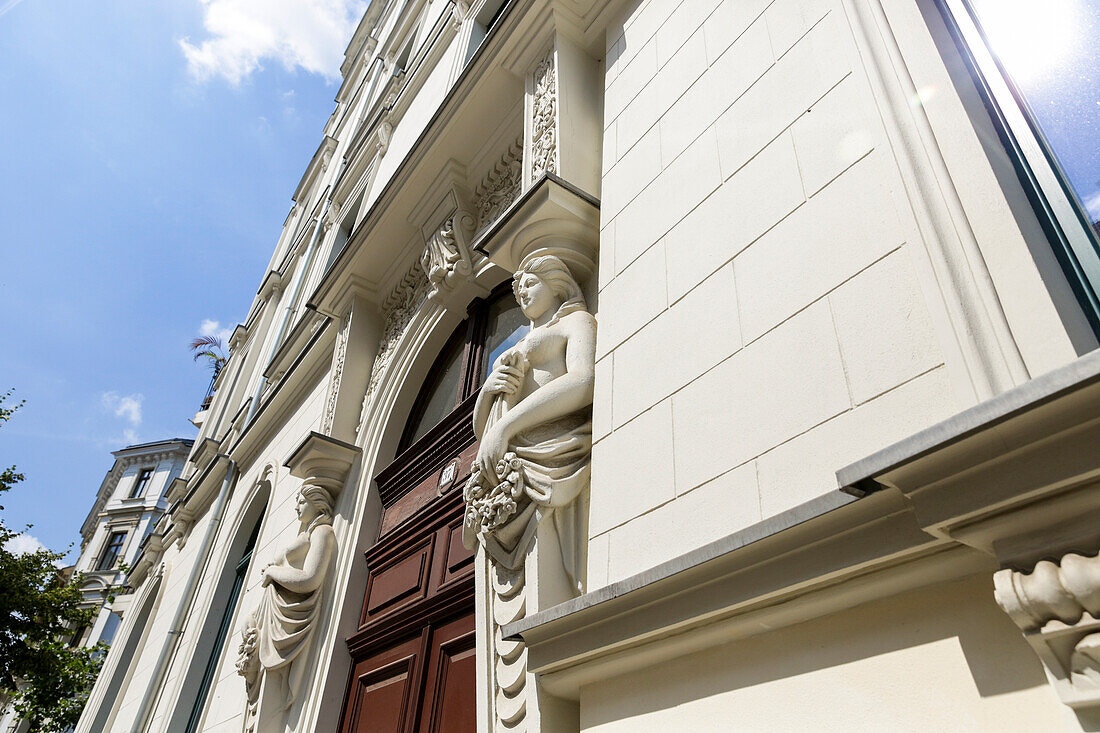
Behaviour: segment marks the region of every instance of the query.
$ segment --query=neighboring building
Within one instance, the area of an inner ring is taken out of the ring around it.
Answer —
[[[156,524],[168,508],[165,494],[170,484],[180,476],[193,443],[192,439],[176,438],[128,446],[112,453],[116,460],[100,485],[93,505],[81,528],[80,555],[75,564],[60,571],[66,581],[75,573],[83,573],[82,591],[85,607],[97,610],[93,623],[83,628],[75,629],[69,641],[75,646],[91,647],[101,642],[111,644],[120,625],[130,597],[125,587],[126,569],[133,563]],[[26,722],[19,718],[11,701],[5,696],[0,696],[0,733],[16,733],[26,729]]]
[[[110,602],[111,597],[124,593],[125,569],[133,564],[146,538],[169,506],[165,496],[170,483],[181,474],[193,443],[190,439],[177,438],[129,446],[114,452],[115,462],[104,478],[92,507],[81,528],[81,553],[73,571],[83,574],[82,590],[87,604],[99,609],[95,621],[89,626],[74,633],[73,644],[92,646],[100,642],[112,643],[121,620],[120,612],[125,601],[117,607]]]
[[[334,111],[305,172],[246,321],[236,329],[185,469],[167,490],[170,506],[132,564],[122,624],[77,731],[357,731],[1094,730],[1100,715],[1100,492],[1099,254],[1092,226],[1100,168],[1088,136],[1100,113],[1074,64],[1094,64],[1095,19],[1081,6],[950,0],[478,0],[373,0],[349,43]],[[1056,35],[1042,20],[1067,8],[1083,14]],[[1003,44],[1006,26],[1029,42]]]

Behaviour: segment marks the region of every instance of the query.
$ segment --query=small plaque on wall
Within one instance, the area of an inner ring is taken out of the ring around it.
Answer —
[[[459,462],[459,458],[456,457],[445,466],[442,470],[439,477],[438,494],[443,495],[453,483],[457,475]]]

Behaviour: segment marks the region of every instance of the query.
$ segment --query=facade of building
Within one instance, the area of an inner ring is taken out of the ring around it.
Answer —
[[[87,604],[98,609],[98,614],[92,625],[74,635],[73,642],[85,646],[93,646],[100,642],[112,643],[122,617],[109,599],[117,596],[126,597],[125,571],[136,559],[144,542],[168,507],[165,495],[171,482],[180,476],[193,443],[190,439],[177,438],[129,446],[114,452],[115,462],[104,478],[91,509],[81,528],[81,553],[72,571],[83,574],[84,582],[82,588]]]
[[[996,18],[1028,19],[1022,5],[950,0],[407,0],[374,0],[349,43],[334,111],[303,177],[246,321],[237,328],[185,468],[166,493],[170,506],[132,564],[122,623],[78,731],[478,731],[1095,730],[1100,721],[1100,537],[1096,239],[1072,148],[1046,117],[1051,108],[991,49]]]
[[[165,494],[170,484],[182,474],[193,440],[177,438],[128,446],[112,453],[115,460],[100,486],[91,509],[81,527],[80,555],[75,564],[62,569],[66,579],[75,573],[83,573],[84,606],[96,610],[94,621],[86,627],[73,630],[72,645],[91,647],[101,642],[112,643],[130,598],[126,584],[126,569],[134,562],[157,523],[168,508]],[[0,701],[0,732],[18,733],[27,729],[27,723],[20,718],[10,701],[5,698]]]

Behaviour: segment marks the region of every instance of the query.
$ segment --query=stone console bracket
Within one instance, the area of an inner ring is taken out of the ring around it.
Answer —
[[[838,472],[839,483],[854,495],[879,486],[879,493],[896,491],[905,497],[922,529],[933,537],[994,557],[1002,569],[993,575],[996,601],[1012,618],[1043,663],[1050,682],[1064,703],[1076,709],[1100,709],[1100,520],[1100,463],[1096,447],[1100,442],[1100,353],[1095,352],[1003,393]]]
[[[334,498],[339,493],[350,470],[361,451],[358,447],[312,430],[285,461],[284,465],[290,470],[290,474],[307,482],[318,482],[333,491]]]

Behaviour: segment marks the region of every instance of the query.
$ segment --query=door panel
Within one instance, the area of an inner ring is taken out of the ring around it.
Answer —
[[[425,692],[423,709],[418,730],[425,733],[476,733],[475,682],[475,650],[474,617],[471,615],[445,625],[433,631],[427,671],[427,686]]]
[[[358,662],[353,669],[352,688],[349,692],[350,709],[346,710],[344,733],[402,733],[410,729],[417,707],[425,638],[416,638]]]

